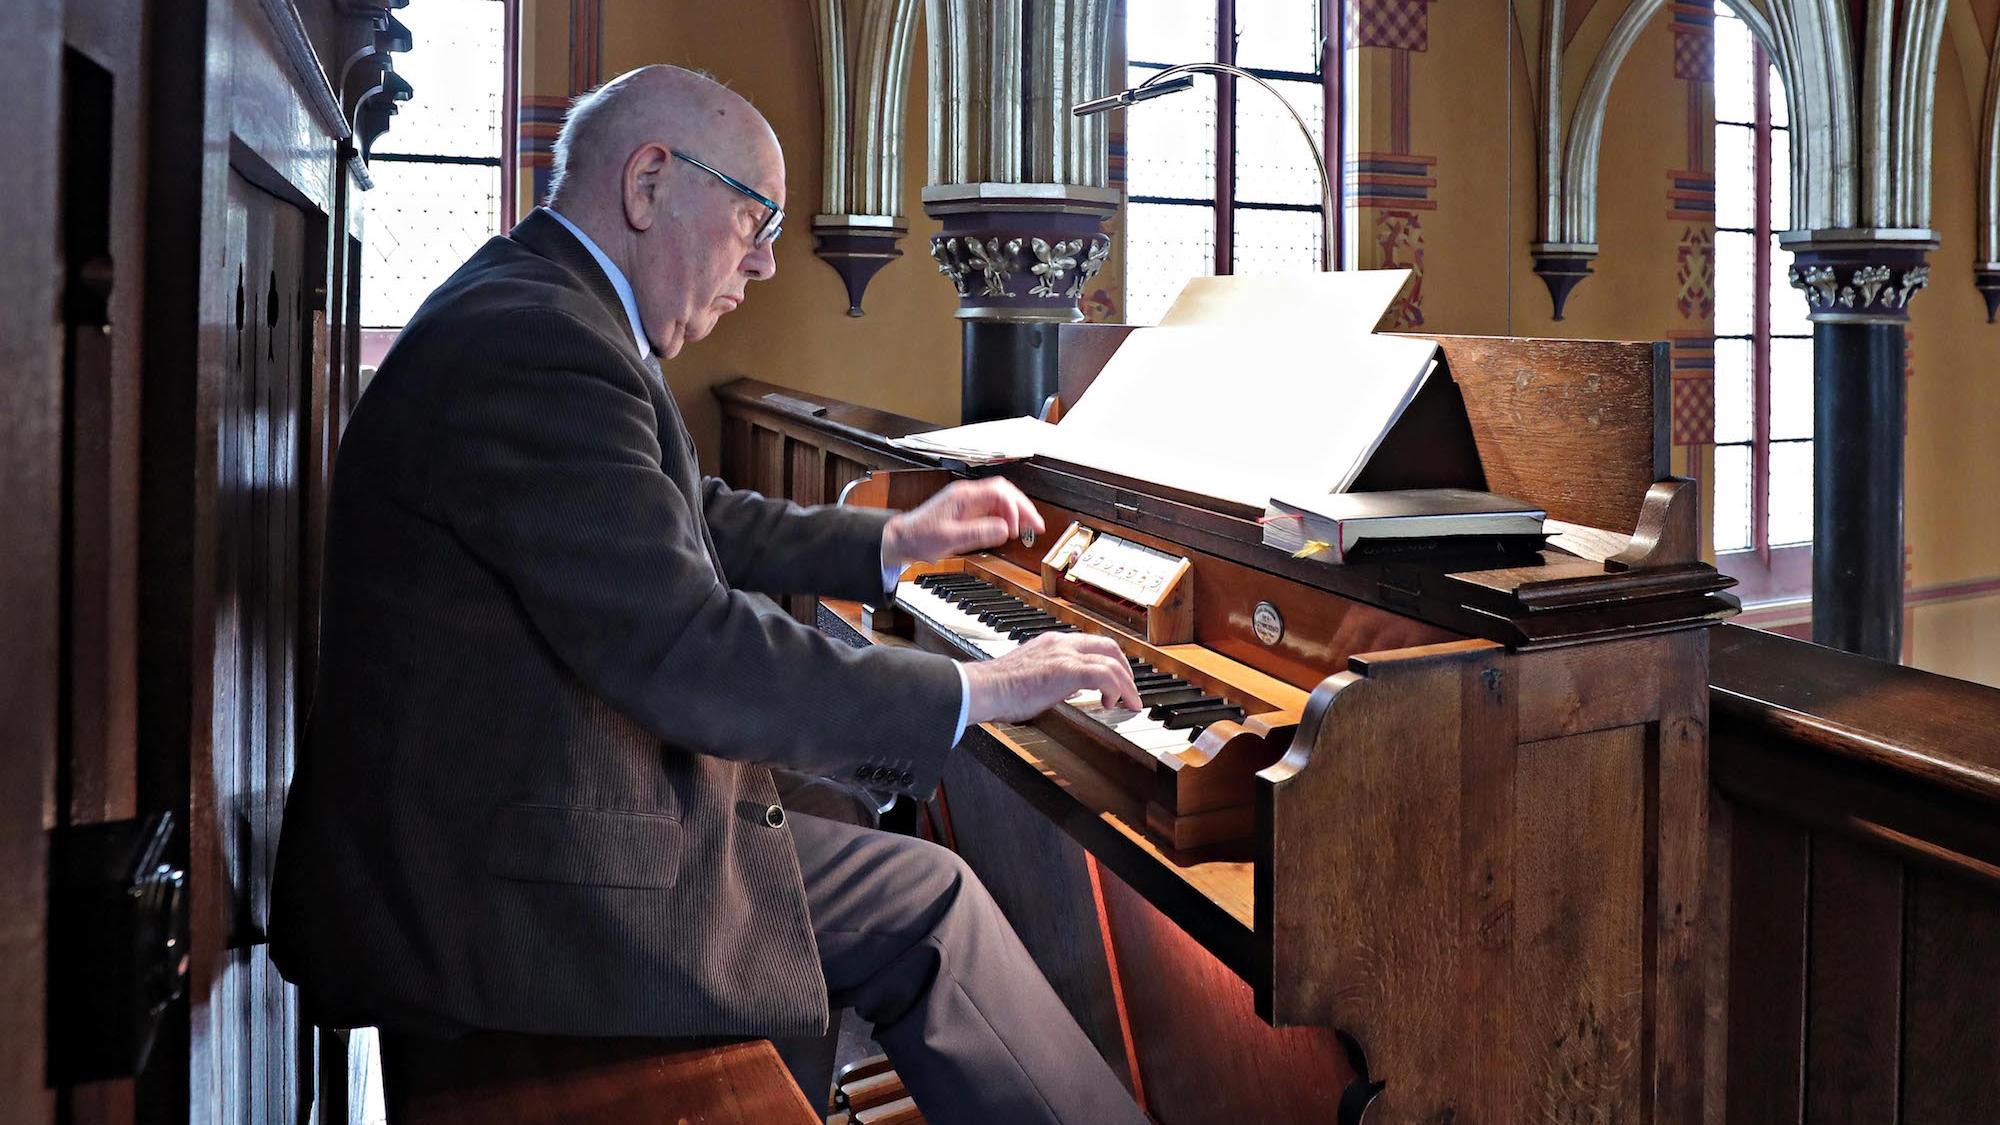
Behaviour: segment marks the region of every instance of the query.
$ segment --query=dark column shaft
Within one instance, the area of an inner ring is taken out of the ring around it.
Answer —
[[[1038,415],[1047,399],[1058,391],[1055,325],[1041,322],[967,320],[963,322],[962,424],[1025,415]]]
[[[1903,498],[1905,429],[1904,328],[1900,323],[1820,323],[1814,326],[1815,460],[1813,587],[1813,642],[1892,662],[1900,657],[1903,596]]]

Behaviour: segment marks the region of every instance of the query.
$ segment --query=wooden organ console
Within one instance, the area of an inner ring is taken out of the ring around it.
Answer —
[[[1666,358],[1663,344],[1440,337],[1489,489],[1533,501],[1570,526],[1556,547],[1503,567],[1450,558],[1327,567],[1263,548],[1254,512],[1043,459],[1001,467],[1041,510],[1048,537],[908,572],[893,606],[797,603],[792,609],[849,643],[914,644],[977,660],[1048,628],[1081,628],[1117,639],[1161,709],[1114,716],[1082,699],[1023,724],[990,723],[968,732],[925,821],[980,874],[1079,1021],[1159,1122],[1789,1122],[1862,1119],[1801,1113],[1838,1102],[1862,1053],[1821,946],[1848,956],[1852,922],[1932,876],[1978,880],[1987,898],[1929,892],[1939,921],[2000,934],[2000,837],[1973,825],[1965,785],[2000,810],[2000,750],[1961,763],[1932,811],[1947,734],[1978,720],[1925,719],[1919,745],[1893,754],[1847,704],[1749,667],[1821,650],[1722,625],[1738,689],[1710,688],[1711,627],[1736,608],[1726,579],[1698,560],[1693,487],[1666,474]],[[952,479],[888,443],[926,423],[745,379],[722,386],[725,478],[774,494],[909,508]],[[1892,1090],[1935,1068],[1951,1075],[1940,1096],[1904,1088],[1903,1104],[1951,1109],[1879,1120],[1954,1121],[2000,1092],[1987,1034],[2000,1033],[2000,998],[1979,1000],[1971,1029],[1896,1003],[1904,976],[1937,992],[2000,970],[2000,947],[1975,955],[1906,914],[1862,926],[1905,960],[1895,980],[1870,984],[1886,1045],[1861,1068]],[[1172,576],[1173,612],[1067,577],[1061,547],[1072,529],[1144,551],[1136,572]],[[1126,328],[1077,325],[1060,379],[1071,402]],[[1921,686],[1896,678],[1895,704],[1920,715],[1923,697],[2000,720],[2000,692]],[[1713,750],[1734,791],[1711,787],[1711,701],[1734,726]],[[1814,756],[1835,743],[1875,763],[1866,779]],[[1863,864],[1820,836],[1837,830],[1892,855]],[[1733,841],[1784,842],[1776,872]],[[1920,1027],[1935,1064],[1907,1051],[1898,1029]],[[1819,887],[1815,847],[1844,881]],[[1887,881],[1850,903],[1859,870]]]

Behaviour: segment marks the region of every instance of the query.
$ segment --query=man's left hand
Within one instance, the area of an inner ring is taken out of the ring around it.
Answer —
[[[996,546],[1027,532],[1042,533],[1046,526],[1033,505],[1012,483],[996,476],[981,479],[954,482],[916,508],[892,517],[884,528],[883,553],[885,565],[897,566],[933,561],[954,555]]]

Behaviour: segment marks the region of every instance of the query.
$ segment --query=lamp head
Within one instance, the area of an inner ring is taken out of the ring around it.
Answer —
[[[1089,100],[1073,106],[1072,113],[1076,116],[1087,116],[1188,89],[1193,85],[1193,75],[1183,74],[1165,81],[1155,82],[1149,81],[1116,94]]]

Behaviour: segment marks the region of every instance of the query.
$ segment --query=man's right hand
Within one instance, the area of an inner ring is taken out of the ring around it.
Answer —
[[[1044,633],[995,660],[969,664],[964,667],[968,689],[968,722],[1026,721],[1082,690],[1098,691],[1107,707],[1137,710],[1142,708],[1128,661],[1115,643],[1106,637],[1078,633]]]

